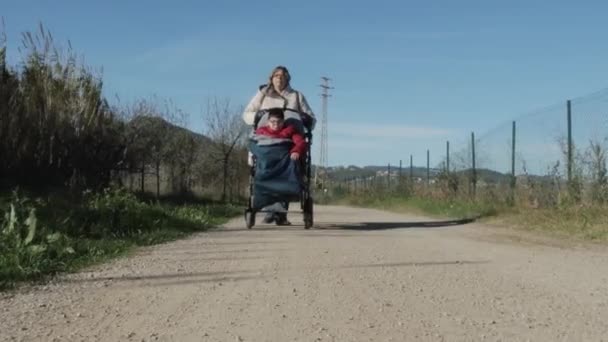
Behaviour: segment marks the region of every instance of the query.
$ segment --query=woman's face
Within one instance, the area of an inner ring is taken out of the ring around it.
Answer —
[[[273,87],[277,90],[281,91],[286,88],[287,82],[287,75],[285,75],[284,71],[279,69],[273,74],[272,81]]]

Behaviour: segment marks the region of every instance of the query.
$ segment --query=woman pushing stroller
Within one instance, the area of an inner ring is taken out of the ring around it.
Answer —
[[[291,109],[306,114],[312,122],[310,124],[311,130],[314,129],[316,121],[315,116],[304,95],[300,92],[292,88],[290,84],[291,78],[290,74],[286,67],[282,66],[275,67],[270,75],[268,83],[260,86],[257,92],[246,107],[243,114],[243,118],[246,124],[253,125],[255,120],[256,113],[261,110],[272,108],[278,108]]]
[[[298,112],[304,114],[303,120],[308,120],[307,126],[312,130],[314,128],[316,121],[314,114],[307,102],[305,96],[300,92],[293,89],[290,84],[291,77],[286,67],[282,66],[277,66],[272,71],[269,78],[268,83],[260,86],[257,92],[246,107],[243,114],[243,120],[249,125],[255,125],[256,115],[259,111],[274,108],[290,109]],[[275,222],[279,225],[289,225],[290,223],[287,219],[288,202],[279,202],[269,208],[278,206],[283,210],[278,210],[269,212],[264,219],[265,224]],[[305,142],[302,142],[299,148],[296,142],[298,135],[294,138],[294,150],[291,154],[292,159],[297,160],[302,154],[302,143],[306,147]],[[273,123],[269,123],[269,126],[261,127],[261,133],[277,134],[271,131]],[[289,130],[290,125],[281,129]],[[275,116],[275,122],[278,116]],[[300,152],[296,151],[300,148]]]

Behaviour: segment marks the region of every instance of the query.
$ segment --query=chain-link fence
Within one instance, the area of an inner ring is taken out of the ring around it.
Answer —
[[[427,151],[427,156],[410,156],[410,160],[420,160],[426,158],[427,164],[423,166],[405,165],[382,168],[364,176],[348,177],[337,182],[342,190],[355,191],[370,190],[415,193],[431,196],[482,200],[537,207],[549,207],[567,203],[591,204],[605,202],[608,198],[608,180],[606,168],[606,152],[608,140],[608,88],[595,93],[541,109],[500,125],[489,131],[479,134],[474,132],[458,141],[446,141],[445,151]],[[442,160],[438,165],[429,165],[430,153],[443,155]]]

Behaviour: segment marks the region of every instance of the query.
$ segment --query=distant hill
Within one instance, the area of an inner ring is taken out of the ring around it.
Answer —
[[[345,166],[329,167],[328,169],[329,177],[334,180],[347,180],[356,178],[360,178],[376,176],[386,176],[388,172],[388,166],[378,166],[372,165],[360,167],[358,166],[351,165],[349,166]],[[426,177],[427,168],[419,167],[414,167],[411,174],[415,177]],[[397,176],[399,173],[399,167],[391,166],[390,171],[392,176]],[[401,172],[402,176],[408,176],[410,171],[409,165],[408,167],[402,167]],[[435,176],[441,170],[432,168],[430,172],[431,177]]]
[[[478,170],[477,171],[477,176],[479,180],[482,180],[488,183],[502,183],[509,182],[511,178],[511,174],[504,174],[496,171],[485,169],[480,169]]]
[[[511,178],[511,174],[506,174],[498,172],[493,170],[485,169],[477,169],[476,172],[478,181],[483,181],[487,183],[500,183],[509,182]],[[468,176],[472,170],[464,170],[462,171],[458,171],[455,173],[464,176]]]
[[[328,170],[330,178],[337,181],[376,176],[386,176],[388,172],[388,165],[384,166],[379,166],[371,165],[362,167],[350,165],[351,166],[343,166],[329,167]],[[477,169],[477,174],[478,180],[490,183],[509,182],[511,175],[498,172],[493,170],[485,169]],[[427,169],[424,167],[414,167],[412,170],[413,177],[420,178],[426,178],[427,174]],[[435,178],[441,171],[441,169],[431,168],[429,171],[430,178]],[[401,172],[402,176],[409,176],[410,172],[409,166],[407,167],[402,167]],[[392,165],[390,171],[392,176],[397,176],[399,173],[399,167],[394,167]],[[456,174],[464,175],[468,174],[471,170],[466,170],[462,171],[456,171]]]
[[[212,140],[208,137],[202,134],[197,133],[184,128],[173,124],[168,122],[162,118],[153,116],[139,116],[129,121],[128,126],[133,128],[138,127],[159,127],[160,125],[162,131],[166,133],[165,139],[169,139],[175,137],[179,135],[184,134],[193,138],[199,143],[204,145],[213,144]]]

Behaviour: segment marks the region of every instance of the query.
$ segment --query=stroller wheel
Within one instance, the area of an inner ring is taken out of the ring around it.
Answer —
[[[310,229],[313,225],[313,221],[312,216],[308,217],[310,218],[304,218],[304,225],[305,229]],[[306,215],[310,215],[311,214],[304,214]]]
[[[247,228],[250,229],[255,225],[255,212],[248,210],[246,210],[245,213],[245,219]]]
[[[304,204],[304,214],[303,216],[305,229],[310,229],[313,225],[314,221],[313,216],[313,201],[311,197],[307,197]]]

